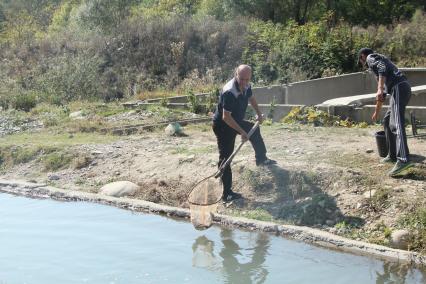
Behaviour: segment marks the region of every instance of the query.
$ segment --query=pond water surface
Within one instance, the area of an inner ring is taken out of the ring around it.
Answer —
[[[196,231],[189,222],[178,221],[160,216],[132,212],[103,205],[81,202],[61,202],[50,200],[31,199],[4,194],[0,194],[0,284],[19,283],[219,283],[426,283],[426,272],[371,258],[333,251],[262,233],[214,227],[204,231]]]

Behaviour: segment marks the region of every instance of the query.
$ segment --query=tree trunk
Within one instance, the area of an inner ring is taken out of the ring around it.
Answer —
[[[294,9],[293,7],[294,14],[294,18],[295,22],[299,24],[300,25],[304,23],[301,23],[300,15],[301,3],[302,0],[295,0],[294,3]]]

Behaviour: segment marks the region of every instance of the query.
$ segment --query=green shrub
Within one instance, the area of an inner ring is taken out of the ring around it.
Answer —
[[[293,123],[310,124],[314,126],[331,126],[352,127],[365,128],[369,125],[365,122],[357,123],[352,121],[348,119],[344,120],[340,118],[342,117],[331,115],[324,111],[318,109],[314,106],[310,106],[306,107],[294,107],[281,121],[284,123]]]
[[[243,57],[245,61],[254,66],[254,81],[262,83],[283,82],[291,82],[322,77],[324,75],[333,75],[356,70],[355,59],[357,46],[355,45],[357,41],[349,25],[343,22],[334,26],[330,24],[330,15],[326,14],[320,21],[307,23],[301,26],[291,22],[286,26],[258,21],[250,22],[249,44],[245,49]]]
[[[89,120],[83,119],[85,120],[75,120],[71,121],[68,125],[70,132],[81,132],[86,133],[99,132],[104,128],[106,127],[106,123],[103,119],[99,117],[96,117]]]
[[[191,112],[195,113],[196,114],[201,113],[203,110],[203,106],[200,102],[199,98],[191,91],[188,91],[187,94],[188,102],[188,106]]]
[[[35,95],[31,94],[21,94],[13,98],[12,103],[12,107],[17,110],[21,110],[27,112],[28,112],[37,105],[37,99]]]
[[[269,212],[264,209],[260,208],[258,208],[251,210],[247,210],[240,213],[240,216],[251,219],[257,220],[270,222],[274,220],[273,216]]]
[[[71,156],[65,153],[59,152],[55,152],[47,155],[43,158],[43,160],[44,170],[49,171],[55,171],[67,167],[65,166],[69,166],[72,160]]]
[[[82,53],[75,55],[65,55],[53,57],[44,64],[50,67],[46,71],[41,73],[34,81],[34,87],[44,96],[44,100],[57,105],[61,105],[67,102],[75,100],[88,100],[101,97],[100,89],[101,83],[99,79],[99,72],[100,60],[95,54]]]
[[[9,107],[11,99],[6,95],[0,95],[0,108],[3,110],[7,110]]]
[[[410,229],[409,249],[422,252],[422,253],[426,253],[426,207],[418,207],[414,212],[406,214],[398,219],[398,224],[401,228]]]
[[[426,12],[419,10],[414,14],[411,22],[401,23],[391,30],[384,27],[381,27],[376,31],[377,41],[382,44],[376,47],[384,54],[390,57],[393,61],[397,62],[400,67],[414,67],[418,66],[422,67],[426,65]]]
[[[369,24],[362,21],[359,4],[350,5],[348,1],[333,5],[338,14],[329,13],[323,4],[309,5],[308,18],[291,21],[291,4],[277,3],[268,6],[262,1],[215,1],[211,0],[161,1],[114,0],[105,2],[100,0],[82,1],[20,1],[17,7],[27,7],[15,11],[12,4],[5,4],[4,18],[0,24],[0,106],[4,109],[11,105],[17,93],[37,93],[38,100],[57,105],[63,105],[70,101],[100,99],[111,101],[162,88],[169,90],[175,88],[197,90],[223,83],[229,78],[236,65],[243,62],[253,65],[253,81],[258,84],[284,83],[335,75],[359,70],[355,59],[358,48],[368,46],[388,56],[399,65],[405,67],[425,66],[426,62],[426,18],[423,9],[416,12],[410,22],[396,22],[391,26],[365,25],[363,29],[338,20],[344,14],[351,23]],[[383,5],[392,12],[390,18],[369,22],[389,24],[391,19],[407,19],[419,4],[390,5],[392,1],[386,0]],[[239,15],[251,15],[260,20],[239,17]],[[347,11],[353,6],[357,6],[353,15]],[[22,108],[29,109],[31,105],[21,102]],[[318,19],[298,25],[308,19]],[[400,18],[394,16],[404,13]],[[276,23],[265,20],[272,19]]]
[[[421,66],[425,64],[426,52],[424,47],[426,43],[426,19],[424,12],[419,10],[415,13],[411,22],[401,23],[392,28],[381,26],[370,26],[366,29],[351,26],[345,22],[332,23],[333,14],[325,14],[321,20],[300,25],[290,22],[286,25],[276,24],[260,21],[253,21],[249,23],[248,44],[244,47],[243,60],[254,66],[253,79],[256,83],[267,84],[278,81],[283,83],[336,75],[360,70],[356,63],[356,54],[360,47],[368,46],[388,56],[399,65],[407,66]]]
[[[78,154],[72,161],[72,168],[75,169],[79,169],[87,167],[92,161],[92,160],[89,155],[83,154]]]
[[[160,100],[160,106],[164,107],[168,107],[167,106],[169,102],[168,98],[164,95]]]
[[[371,208],[373,208],[376,212],[379,211],[380,211],[389,206],[389,198],[391,197],[391,193],[393,193],[388,189],[380,187],[381,188],[378,188],[374,196],[371,198],[370,203]]]
[[[40,151],[40,149],[31,147],[3,147],[5,148],[0,148],[0,166],[6,167],[10,167],[16,165],[26,163],[36,158]]]
[[[213,91],[209,92],[207,97],[206,106],[208,112],[214,112],[215,110],[216,105],[217,105],[220,94],[220,92],[219,88],[216,87]]]
[[[36,149],[20,148],[19,150],[13,153],[14,164],[19,164],[26,163],[32,160],[37,156],[38,152],[38,150]]]
[[[270,104],[270,106],[267,116],[267,118],[272,120],[274,116],[274,112],[276,107],[276,101],[275,96],[274,96]]]

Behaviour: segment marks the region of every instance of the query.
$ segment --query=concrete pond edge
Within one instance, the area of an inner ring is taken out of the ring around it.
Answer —
[[[302,226],[286,225],[219,214],[215,214],[213,219],[214,223],[218,225],[248,230],[266,232],[287,238],[304,242],[326,248],[366,256],[371,256],[379,259],[418,266],[424,266],[426,263],[426,257],[416,252],[406,251],[349,239],[316,229]],[[16,195],[34,198],[52,199],[63,201],[80,201],[91,202],[108,205],[137,212],[153,213],[170,217],[189,219],[190,215],[189,209],[180,208],[158,204],[151,202],[123,197],[119,198],[93,193],[61,189],[44,184],[34,183],[16,180],[8,180],[0,179],[0,192]]]

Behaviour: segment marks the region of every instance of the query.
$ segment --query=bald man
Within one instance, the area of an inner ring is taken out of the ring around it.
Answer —
[[[222,90],[216,110],[213,119],[213,130],[216,136],[219,152],[219,166],[233,153],[236,135],[241,135],[243,140],[247,140],[247,134],[254,124],[244,119],[247,107],[249,102],[257,114],[257,121],[263,122],[263,115],[260,110],[251,89],[250,83],[252,72],[251,67],[247,65],[239,65],[234,72],[234,78],[227,82]],[[275,161],[267,158],[265,144],[258,128],[249,139],[255,151],[256,166],[276,164]],[[223,201],[231,201],[235,199],[241,198],[241,194],[232,191],[232,172],[229,164],[224,170],[222,177],[223,187]]]

